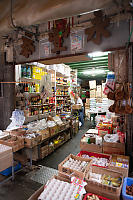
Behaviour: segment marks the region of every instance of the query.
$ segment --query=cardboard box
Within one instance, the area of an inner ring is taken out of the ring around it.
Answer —
[[[65,134],[64,135],[64,141],[68,141],[71,137],[70,132],[69,132]]]
[[[26,132],[26,130],[22,129],[17,129],[9,131],[8,131],[10,135],[19,136],[23,136]]]
[[[21,164],[25,166],[27,164],[28,160],[27,156],[26,155],[23,150],[24,150],[24,149],[20,152],[15,152],[14,155],[14,159],[15,161],[19,161]]]
[[[90,90],[90,98],[95,98],[96,96],[96,90],[94,89],[92,90]]]
[[[75,110],[80,110],[82,108],[81,104],[74,104],[73,106],[72,104],[72,109]]]
[[[117,143],[103,142],[103,153],[110,154],[114,154],[125,155],[125,144],[121,143]]]
[[[90,99],[88,98],[86,98],[86,104],[90,104]]]
[[[64,123],[60,125],[58,125],[58,129],[59,131],[63,131],[65,128],[65,124]]]
[[[42,137],[42,141],[50,137],[49,129],[48,128],[43,130],[38,131],[38,135],[39,133]]]
[[[0,144],[0,157],[2,157],[6,156],[10,153],[12,153],[12,147],[6,145]]]
[[[124,177],[128,177],[129,169],[129,156],[117,155],[112,155],[112,158],[110,162],[109,169],[122,173]],[[112,164],[110,163],[114,161],[118,163],[123,163],[121,162],[126,163],[127,163],[128,167],[126,168],[114,166],[110,165]]]
[[[49,130],[50,136],[52,136],[58,133],[58,126],[57,125],[53,127],[48,128],[50,129]]]
[[[83,151],[93,152],[102,153],[102,146],[100,145],[93,144],[89,144],[85,142],[82,142],[81,140],[80,145],[80,150]]]
[[[89,159],[76,156],[75,156],[71,154],[67,157],[66,158],[66,159],[59,164],[58,167],[59,172],[66,174],[71,176],[71,175],[75,176],[79,178],[84,178],[87,172],[89,171],[92,160],[90,159],[89,161]],[[71,158],[77,160],[84,161],[88,162],[88,164],[84,172],[74,170],[63,166],[66,161],[70,159]]]
[[[96,97],[102,97],[102,89],[101,85],[97,85],[96,90]]]
[[[49,144],[48,150],[48,154],[51,154],[54,150],[54,145],[52,146],[53,145],[50,146]]]
[[[48,155],[48,146],[47,149],[44,149],[44,147],[41,148],[41,153],[40,158],[42,159]]]
[[[86,103],[85,104],[85,108],[90,108],[90,104]]]
[[[102,98],[107,98],[107,94],[106,96],[103,92],[105,90],[102,90]]]
[[[10,135],[6,136],[0,139],[0,144],[2,144],[12,147],[12,151],[15,152],[23,148],[24,148],[24,139],[22,137],[18,136],[15,136]]]
[[[123,180],[123,175],[120,173],[107,169],[99,167],[93,166],[92,167],[91,172],[93,173],[105,175],[108,175],[114,178],[122,177],[120,178],[122,178],[122,182],[120,187],[112,187],[107,185],[101,184],[103,183],[98,183],[92,180],[89,180],[89,173],[90,172],[86,173],[85,181],[87,182],[87,186],[85,188],[88,193],[90,193],[88,192],[94,193],[98,195],[100,195],[113,200],[119,200],[120,198],[121,191]]]
[[[33,138],[26,138],[25,136],[24,140],[25,144],[24,143],[25,147],[32,148],[36,146],[41,143],[42,139],[42,135],[38,135],[37,137]]]
[[[13,153],[11,152],[9,152],[5,155],[0,156],[0,172],[12,166],[13,164]]]
[[[90,90],[91,89],[96,89],[96,80],[91,80],[93,81],[89,81]]]
[[[40,195],[43,191],[45,186],[41,186],[37,191],[33,193],[33,195],[27,200],[38,200],[38,199]]]
[[[105,135],[110,133],[110,130],[108,129],[100,129],[99,127],[98,131],[98,135],[102,137],[105,136]]]
[[[102,98],[96,98],[96,102],[98,103],[102,103]]]
[[[68,121],[66,122],[64,122],[65,129],[68,129],[70,126],[70,122]]]

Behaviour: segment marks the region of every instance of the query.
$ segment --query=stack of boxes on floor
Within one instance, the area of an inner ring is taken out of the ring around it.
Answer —
[[[89,109],[90,111],[90,99],[88,98],[86,98],[85,109],[85,116],[89,118],[90,118]]]
[[[93,81],[89,81],[90,89],[90,99],[86,99],[85,109],[85,113],[87,117],[90,117],[90,113],[105,112],[108,110],[108,101],[107,96],[103,93],[105,84],[103,82],[102,85],[96,85],[96,81],[95,80]]]
[[[118,127],[117,116],[114,116],[111,121],[106,119],[101,119],[97,125],[97,129],[90,129],[85,133],[81,139],[80,146],[81,151],[76,155],[71,154],[63,161],[58,165],[58,176],[54,177],[44,186],[31,196],[30,200],[37,199],[41,200],[43,199],[48,200],[53,199],[68,200],[76,200],[74,199],[86,200],[90,199],[91,200],[120,200],[121,192],[123,187],[124,188],[126,184],[123,185],[123,180],[125,183],[124,177],[128,177],[129,167],[129,157],[125,155],[125,133],[120,132],[116,127]],[[53,189],[51,192],[50,187],[53,181],[56,185],[56,190]],[[50,197],[53,191],[54,190],[55,199]],[[131,190],[128,186],[127,190],[131,195]],[[131,185],[128,180],[128,185]],[[132,199],[130,198],[123,198],[126,199]]]

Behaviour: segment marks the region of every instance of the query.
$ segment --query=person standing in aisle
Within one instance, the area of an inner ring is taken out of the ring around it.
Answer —
[[[76,104],[80,104],[81,105],[81,109],[79,111],[79,120],[82,124],[83,127],[84,123],[84,108],[82,100],[77,93],[76,95],[75,93],[75,102]]]

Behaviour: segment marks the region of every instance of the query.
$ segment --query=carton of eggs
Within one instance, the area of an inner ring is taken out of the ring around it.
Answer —
[[[43,199],[48,200],[74,200],[78,190],[78,187],[74,186],[73,184],[58,180],[58,179],[53,178],[50,182],[47,183],[46,187],[39,197],[38,200],[45,200]],[[83,198],[78,199],[80,200]]]
[[[65,167],[69,168],[73,170],[84,172],[86,167],[88,163],[89,162],[84,161],[76,160],[72,158],[69,158],[63,165],[63,167]]]
[[[103,158],[93,157],[95,156],[92,157],[88,155],[84,154],[82,156],[83,158],[87,158],[92,159],[92,164],[95,165],[102,166],[103,167],[107,167],[109,164],[109,160],[107,158]]]

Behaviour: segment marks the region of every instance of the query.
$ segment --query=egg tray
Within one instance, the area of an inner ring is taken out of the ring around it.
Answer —
[[[55,177],[57,178],[53,177],[46,185],[46,187],[45,187],[43,192],[38,199],[43,200],[41,199],[52,200],[69,200],[67,199],[72,200],[76,199],[75,198],[74,196],[77,194],[78,188],[79,187],[75,186],[67,181],[61,178],[62,179]],[[82,198],[82,196],[80,196],[79,200],[83,199]]]
[[[67,158],[66,156],[66,159],[59,164],[58,167],[59,172],[70,176],[75,176],[79,178],[84,179],[84,178],[86,174],[89,170],[92,163],[92,162],[91,158],[90,160],[87,158],[88,159],[80,157],[70,154]],[[69,167],[64,167],[64,164],[71,158],[75,160],[85,161],[89,163],[88,164],[85,169],[84,172],[78,171],[73,169],[67,168]]]
[[[54,175],[47,183],[47,184],[40,187],[36,192],[32,194],[32,196],[27,200],[38,200],[39,197],[46,187],[46,185],[54,178],[58,180],[59,180],[70,183],[71,181],[62,177],[61,177]]]
[[[86,192],[90,192],[95,193],[95,191],[99,192],[100,193],[96,193],[99,195],[101,194],[100,192],[111,193],[117,196],[120,196],[122,186],[123,182],[123,174],[119,173],[120,172],[113,171],[108,169],[95,166],[92,166],[91,168],[91,172],[94,173],[103,175],[105,175],[103,174],[108,175],[115,178],[121,177],[122,181],[121,185],[119,186],[121,187],[114,187],[107,185],[105,185],[101,183],[99,183],[89,179],[89,172],[86,173],[85,180],[87,183],[87,189],[88,191]]]

